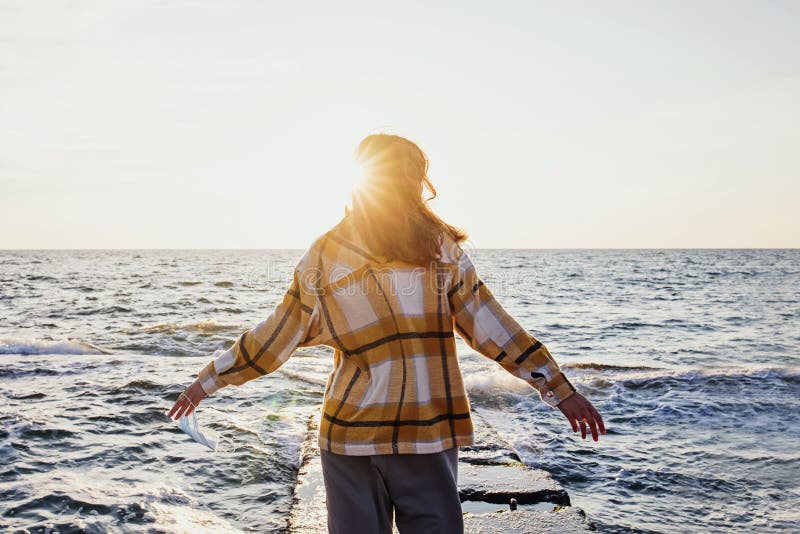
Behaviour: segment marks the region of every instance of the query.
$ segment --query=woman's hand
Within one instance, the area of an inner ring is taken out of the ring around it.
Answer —
[[[199,381],[196,380],[181,394],[168,414],[169,417],[176,420],[184,415],[190,415],[203,399],[207,396]]]
[[[577,432],[580,425],[581,436],[584,440],[587,435],[587,424],[589,426],[593,440],[598,442],[599,434],[605,434],[606,432],[602,418],[592,404],[584,397],[579,393],[575,393],[559,403],[557,406],[561,411],[570,423],[574,432]]]

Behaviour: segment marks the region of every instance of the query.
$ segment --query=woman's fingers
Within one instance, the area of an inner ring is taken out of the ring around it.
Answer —
[[[582,439],[586,439],[587,435],[591,434],[593,441],[599,441],[599,436],[605,433],[605,429],[602,426],[602,419],[590,413],[582,414],[570,419],[574,431],[577,431],[576,422],[580,425],[581,437]]]
[[[183,408],[184,401],[181,399],[179,399],[172,408],[169,413],[169,417],[173,419],[177,419],[181,416],[179,415]]]
[[[589,414],[586,418],[588,422],[593,440],[597,442],[599,438],[598,435],[598,429],[596,421],[593,415]]]
[[[606,431],[603,420],[601,416],[597,410],[592,406],[591,408],[592,414],[597,422],[598,427],[601,434],[605,435]]]
[[[177,400],[168,414],[169,417],[176,420],[183,416],[188,416],[195,410],[191,400],[186,394],[182,393]]]
[[[176,419],[180,418],[180,417],[184,416],[186,411],[190,406],[186,399],[182,397],[181,404],[181,405],[176,415]]]
[[[574,433],[580,429],[582,439],[586,439],[587,435],[591,434],[593,441],[599,441],[599,435],[607,433],[601,416],[590,402],[579,394],[576,394],[558,405],[564,415],[570,423]]]
[[[573,432],[578,432],[578,419],[575,417],[571,416],[567,416],[567,418],[570,423],[573,430]]]
[[[183,416],[188,416],[192,414],[199,403],[206,397],[205,392],[199,382],[195,381],[180,394],[174,405],[168,414],[169,418],[178,419]]]
[[[174,418],[174,417],[182,406],[184,401],[183,402],[183,397],[179,397],[179,399],[178,399],[170,410],[168,414],[169,418]]]

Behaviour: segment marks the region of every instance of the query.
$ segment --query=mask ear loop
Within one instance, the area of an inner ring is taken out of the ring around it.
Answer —
[[[186,398],[195,410],[197,409],[197,405],[196,405],[192,402],[191,398],[187,396],[184,390],[179,396],[179,397],[182,396]]]

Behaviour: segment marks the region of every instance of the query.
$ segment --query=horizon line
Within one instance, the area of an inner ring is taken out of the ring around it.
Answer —
[[[199,248],[188,247],[184,248],[167,247],[133,248],[116,247],[110,248],[6,248],[0,247],[0,252],[56,251],[257,251],[280,250],[305,250],[309,247],[258,247],[224,248],[207,247]],[[800,250],[800,247],[475,247],[474,250]]]

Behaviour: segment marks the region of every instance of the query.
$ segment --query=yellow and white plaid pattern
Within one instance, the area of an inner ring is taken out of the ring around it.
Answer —
[[[354,231],[347,217],[313,243],[297,264],[290,287],[275,310],[265,320],[242,333],[232,347],[205,366],[197,376],[208,396],[227,385],[240,385],[276,370],[301,346],[326,345],[333,348],[334,367],[326,383],[319,435],[319,448],[348,455],[434,453],[451,447],[475,444],[469,402],[459,369],[454,332],[458,332],[467,344],[537,390],[545,402],[553,407],[576,391],[543,345],[504,310],[480,279],[468,255],[450,238],[443,243],[442,260],[434,270],[370,255]]]

